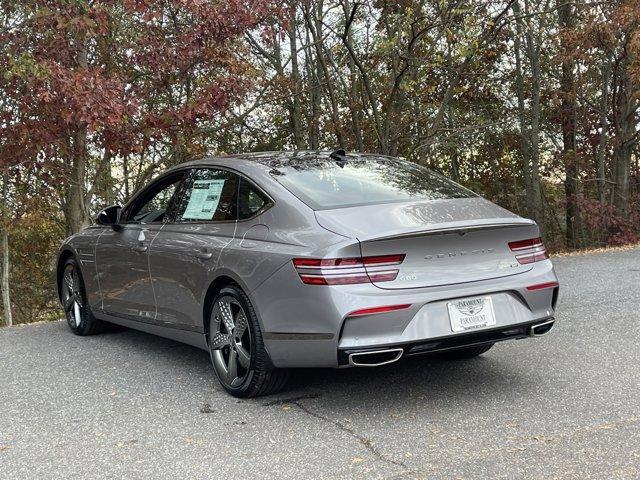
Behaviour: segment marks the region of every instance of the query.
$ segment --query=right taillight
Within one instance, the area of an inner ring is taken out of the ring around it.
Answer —
[[[391,281],[395,280],[399,272],[399,268],[389,268],[401,264],[405,257],[404,253],[395,255],[323,259],[305,258],[293,258],[293,264],[303,283],[313,285],[340,285]]]
[[[537,238],[515,241],[508,244],[510,249],[514,252],[517,260],[520,264],[528,264],[548,259],[549,256],[543,244],[542,239],[538,237]]]

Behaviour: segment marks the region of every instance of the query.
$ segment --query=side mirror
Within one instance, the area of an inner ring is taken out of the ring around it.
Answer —
[[[122,210],[122,207],[118,205],[114,205],[106,208],[99,213],[96,219],[97,224],[105,226],[111,226],[115,230],[120,230],[120,222]]]

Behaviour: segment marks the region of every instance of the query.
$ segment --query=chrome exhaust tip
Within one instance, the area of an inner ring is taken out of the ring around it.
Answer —
[[[532,337],[538,337],[544,335],[549,332],[555,323],[555,319],[551,319],[542,323],[531,326],[530,335]]]
[[[349,365],[359,367],[376,367],[396,362],[401,358],[404,352],[403,348],[396,348],[394,349],[387,349],[355,353],[349,354]]]

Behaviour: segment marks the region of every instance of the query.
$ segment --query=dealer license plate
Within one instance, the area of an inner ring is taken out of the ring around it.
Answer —
[[[495,325],[496,321],[491,297],[477,297],[461,299],[447,303],[452,332],[460,332],[484,328]]]

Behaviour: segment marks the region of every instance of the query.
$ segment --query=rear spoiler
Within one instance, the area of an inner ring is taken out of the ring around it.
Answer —
[[[462,234],[473,231],[534,226],[537,228],[537,224],[533,220],[522,218],[496,218],[494,219],[485,219],[448,222],[439,223],[411,229],[397,229],[379,234],[358,237],[359,242],[370,241],[382,241],[394,238],[407,238],[416,236],[435,235],[441,235],[456,232]]]

